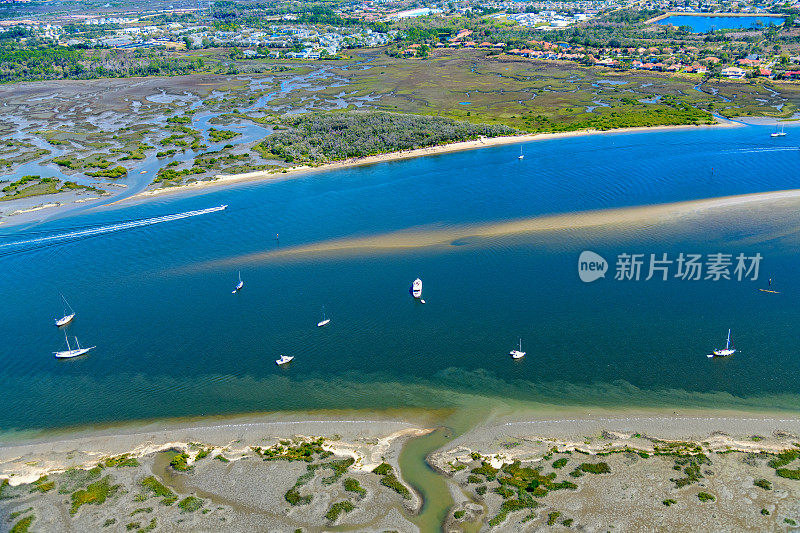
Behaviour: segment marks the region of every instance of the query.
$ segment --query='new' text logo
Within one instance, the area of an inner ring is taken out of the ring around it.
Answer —
[[[595,252],[589,251],[584,251],[579,255],[578,271],[581,281],[586,282],[592,282],[602,277],[604,277],[608,269],[608,264],[604,258]]]

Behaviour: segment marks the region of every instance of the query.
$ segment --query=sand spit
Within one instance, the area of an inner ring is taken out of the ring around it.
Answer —
[[[285,179],[355,167],[440,154],[527,142],[592,135],[607,135],[625,133],[664,131],[710,127],[739,127],[736,123],[727,121],[709,126],[680,125],[674,126],[642,127],[622,128],[608,131],[588,130],[569,132],[521,135],[489,138],[481,137],[477,140],[459,142],[417,149],[400,151],[333,162],[312,167],[306,165],[291,167],[281,170],[259,171],[233,175],[220,174],[209,180],[193,182],[173,187],[148,190],[118,201],[118,203],[155,197],[165,194],[196,192],[212,187],[265,180]]]
[[[774,210],[779,207],[797,207],[800,203],[800,189],[796,189],[689,201],[675,203],[591,211],[536,217],[506,222],[449,227],[445,229],[434,228],[405,230],[391,233],[363,237],[338,239],[303,245],[269,250],[197,265],[191,268],[211,268],[280,259],[298,259],[304,256],[325,255],[370,255],[396,253],[427,248],[438,250],[452,248],[456,245],[509,236],[570,230],[637,228],[650,228],[657,224],[688,222],[711,215],[724,216],[735,211],[740,215],[743,209],[763,210],[768,208]]]

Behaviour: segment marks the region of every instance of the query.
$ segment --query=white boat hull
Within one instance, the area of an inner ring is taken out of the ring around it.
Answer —
[[[708,354],[709,359],[710,358],[715,357],[726,357],[731,355],[736,352],[736,349],[723,349],[719,350],[714,350],[712,354]]]
[[[60,319],[55,320],[55,324],[58,328],[59,327],[63,326],[69,323],[74,319],[75,315],[75,313],[71,313],[73,314],[67,315],[65,316]]]
[[[281,358],[275,361],[276,365],[280,366],[286,364],[290,362],[294,359],[294,356],[281,356]]]
[[[330,319],[326,319],[319,322],[318,322],[317,326],[319,327],[323,327],[327,325],[330,321]]]
[[[418,299],[421,298],[422,290],[422,283],[421,279],[418,278],[413,282],[412,287],[412,293],[413,297]]]
[[[521,351],[517,350],[513,350],[508,354],[514,359],[519,359],[523,358],[526,354],[526,352]]]
[[[92,346],[94,347],[84,348],[73,350],[62,351],[58,352],[54,352],[54,356],[57,358],[73,358],[85,354],[96,347]]]

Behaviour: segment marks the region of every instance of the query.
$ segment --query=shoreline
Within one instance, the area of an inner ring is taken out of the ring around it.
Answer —
[[[682,130],[700,128],[740,127],[743,125],[730,121],[718,122],[707,125],[684,125],[620,128],[605,131],[588,129],[568,132],[548,133],[540,133],[488,138],[481,137],[477,140],[455,142],[447,144],[409,150],[399,151],[325,163],[318,166],[305,165],[287,168],[283,171],[259,171],[240,174],[220,174],[211,180],[194,182],[173,187],[147,190],[109,204],[108,206],[118,205],[130,201],[140,201],[168,194],[196,192],[227,185],[273,180],[281,180],[344,169],[442,154],[527,142],[595,135],[603,135]]]
[[[128,423],[108,428],[65,428],[54,434],[0,444],[0,479],[7,478],[12,485],[31,482],[46,474],[62,472],[70,468],[92,468],[106,458],[123,454],[142,457],[172,449],[186,451],[197,442],[240,455],[253,445],[280,439],[326,437],[328,448],[336,454],[354,457],[359,470],[368,471],[375,467],[390,448],[396,453],[410,439],[428,434],[448,418],[447,410],[392,410],[336,413],[280,412],[224,417],[195,417],[189,420],[166,420]],[[775,442],[743,442],[756,433],[800,439],[800,413],[703,408],[630,408],[566,407],[555,405],[509,405],[490,408],[461,434],[443,447],[444,451],[464,447],[471,448],[510,439],[534,436],[579,445],[590,437],[609,433],[640,433],[661,439],[698,441],[714,436],[725,445],[750,451],[777,451]]]

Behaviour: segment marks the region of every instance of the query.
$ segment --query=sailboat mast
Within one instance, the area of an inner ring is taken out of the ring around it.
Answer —
[[[730,343],[730,335],[731,331],[729,328],[728,335],[726,345],[726,349],[729,349]]]
[[[71,351],[71,347],[70,347],[67,334],[65,328],[65,339],[67,344],[68,350],[69,351]]]

